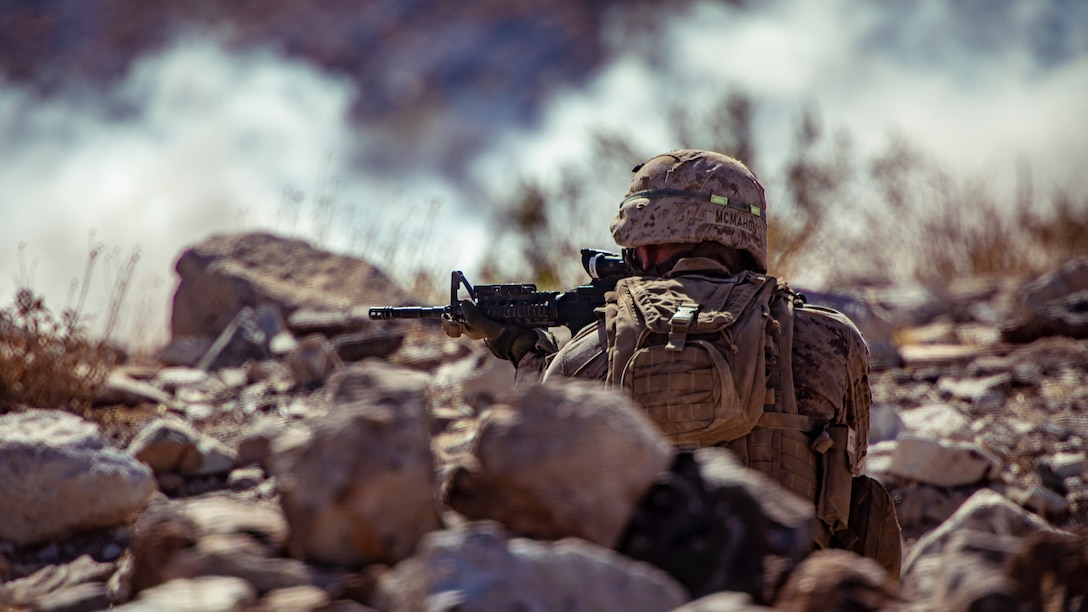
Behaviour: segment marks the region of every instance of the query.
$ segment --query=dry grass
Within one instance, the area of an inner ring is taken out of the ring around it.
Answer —
[[[25,287],[17,291],[13,307],[0,311],[0,409],[17,405],[46,408],[79,409],[87,405],[115,362],[117,356],[100,342],[90,340],[71,309],[57,317],[44,306],[42,299]]]
[[[121,312],[121,307],[140,254],[135,252],[120,264],[111,280],[112,288],[106,315],[105,332],[98,338],[92,338],[86,327],[82,310],[90,280],[103,248],[100,243],[91,247],[82,282],[73,282],[72,293],[79,296],[74,305],[62,310],[59,315],[47,308],[42,297],[29,286],[29,275],[25,274],[11,306],[0,310],[0,412],[20,406],[40,408],[57,408],[80,412],[90,407],[100,386],[123,355],[109,344],[110,334],[117,325]]]
[[[1020,164],[1014,193],[1001,192],[987,176],[960,176],[941,166],[904,137],[892,138],[881,152],[866,157],[855,151],[849,132],[828,130],[814,111],[803,112],[796,126],[795,141],[779,177],[761,171],[751,125],[758,110],[744,94],[731,93],[704,108],[677,108],[670,114],[676,146],[716,150],[746,161],[759,175],[771,194],[769,237],[770,272],[777,276],[832,286],[859,283],[917,283],[938,287],[957,277],[1004,275],[1020,277],[1040,274],[1073,258],[1088,256],[1088,194],[1035,189],[1029,166]],[[615,202],[626,187],[631,160],[641,161],[660,151],[640,151],[629,137],[618,133],[593,133],[597,149],[589,168],[564,168],[559,180],[547,183],[524,177],[518,190],[496,200],[495,222],[506,232],[517,234],[525,246],[523,257],[510,257],[510,242],[496,244],[489,276],[508,282],[512,278],[562,288],[582,279],[577,250],[585,245],[607,248],[609,244],[586,244],[587,227],[605,229],[615,210],[601,202]]]

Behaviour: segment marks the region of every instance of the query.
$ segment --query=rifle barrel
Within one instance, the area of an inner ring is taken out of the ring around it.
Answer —
[[[448,308],[444,306],[438,306],[436,307],[380,307],[370,308],[368,312],[369,318],[373,320],[414,319],[426,319],[441,318]]]

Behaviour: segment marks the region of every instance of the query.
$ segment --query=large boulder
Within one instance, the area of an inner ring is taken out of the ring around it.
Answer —
[[[776,598],[776,608],[793,612],[814,612],[822,610],[884,610],[899,602],[898,587],[886,570],[875,561],[844,550],[827,549],[818,551],[809,556],[794,570]]]
[[[1010,342],[1030,342],[1044,336],[1059,335],[1077,338],[1088,338],[1088,258],[1079,258],[1062,266],[1025,285],[1021,291],[1018,311],[1002,329],[1003,338]]]
[[[507,403],[497,404],[484,414],[467,461],[453,471],[444,493],[450,507],[471,519],[500,521],[514,534],[539,539],[578,537],[609,547],[615,545],[640,498],[669,463],[673,449],[660,432],[628,398],[595,384],[573,382],[559,385],[532,385],[512,395]]]
[[[424,395],[430,377],[369,359],[340,371],[330,380],[326,389],[327,414],[314,420],[310,434],[284,435],[273,442],[272,472],[277,479],[282,504],[289,526],[288,551],[292,556],[308,562],[344,566],[360,566],[375,563],[393,564],[410,555],[422,535],[441,527],[435,496],[435,470],[429,435],[429,409]]]
[[[771,589],[811,550],[816,519],[812,503],[790,492],[760,472],[745,468],[729,450],[718,448],[703,448],[692,452],[679,452],[668,473],[662,474],[640,502],[617,548],[627,556],[648,562],[666,571],[680,582],[693,597],[702,597],[718,591],[748,592],[758,604],[770,604]]]
[[[1002,541],[1017,540],[1034,533],[1056,531],[1045,520],[1025,510],[992,489],[981,489],[973,495],[945,522],[925,535],[912,547],[903,564],[901,583],[906,591],[915,596],[926,596],[940,592],[943,584],[952,582],[951,568],[966,566],[961,562],[966,552],[969,557],[972,549],[986,548],[984,556],[992,557],[999,554],[1002,562],[1016,550],[1015,544],[998,546]],[[997,567],[1003,563],[990,563]]]
[[[410,295],[375,267],[361,259],[317,249],[306,242],[265,233],[254,232],[213,236],[185,250],[175,265],[181,280],[174,296],[171,331],[174,342],[186,338],[216,339],[243,308],[275,303],[288,319],[297,310],[345,312],[371,305],[397,305],[412,302]]]
[[[280,508],[255,502],[245,502],[223,495],[211,495],[178,501],[156,496],[136,521],[132,552],[132,563],[127,569],[127,593],[137,593],[175,579],[205,576],[230,576],[243,579],[259,593],[311,584],[314,570],[297,560],[281,557],[288,528]]]
[[[31,410],[0,416],[0,539],[25,544],[63,538],[80,531],[120,524],[140,509],[155,489],[155,481],[149,468],[127,453],[107,445],[97,425],[66,412],[54,410]]]
[[[665,573],[649,565],[629,559],[613,551],[576,538],[563,539],[556,542],[543,542],[522,538],[510,538],[497,522],[481,521],[430,534],[423,539],[417,553],[381,577],[373,604],[376,609],[393,611],[458,609],[465,612],[499,610],[566,610],[573,611],[622,610],[631,612],[672,610],[687,601],[687,593]]]

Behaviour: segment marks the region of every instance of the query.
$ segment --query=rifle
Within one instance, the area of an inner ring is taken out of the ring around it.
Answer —
[[[451,273],[450,305],[429,307],[377,307],[369,309],[369,318],[373,320],[416,319],[437,319],[444,318],[456,322],[465,322],[458,295],[461,287],[465,287],[469,296],[486,316],[496,321],[534,328],[565,326],[574,333],[597,319],[593,309],[604,305],[606,292],[614,290],[618,280],[634,273],[619,254],[593,249],[581,249],[582,264],[591,281],[566,292],[537,291],[536,285],[529,283],[515,284],[471,285],[459,269]]]

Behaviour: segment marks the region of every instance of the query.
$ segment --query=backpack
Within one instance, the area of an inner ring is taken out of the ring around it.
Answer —
[[[741,438],[751,432],[764,412],[764,406],[774,404],[779,370],[789,371],[787,352],[784,369],[778,362],[777,335],[780,325],[771,315],[774,296],[790,299],[788,288],[772,277],[747,271],[728,278],[692,273],[669,277],[629,277],[618,281],[615,291],[607,294],[604,310],[608,363],[607,385],[624,391],[644,409],[649,417],[675,444],[686,447],[715,445]],[[792,308],[773,308],[774,312],[792,316]]]

